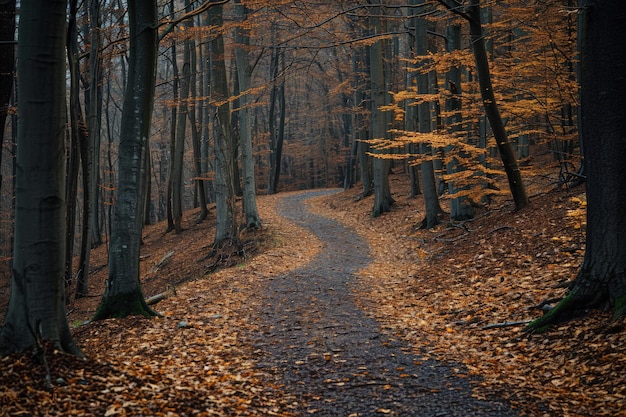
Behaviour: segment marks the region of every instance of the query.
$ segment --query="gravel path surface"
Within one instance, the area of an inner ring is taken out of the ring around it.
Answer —
[[[464,379],[453,376],[449,366],[432,360],[425,360],[411,353],[409,347],[383,333],[377,323],[355,305],[352,288],[359,284],[355,273],[369,262],[368,245],[353,232],[333,220],[309,213],[304,204],[305,199],[331,191],[319,191],[286,197],[280,204],[281,215],[312,231],[325,244],[321,254],[305,267],[272,280],[261,297],[260,332],[253,341],[259,350],[266,353],[260,360],[260,366],[274,375],[284,386],[284,390],[295,399],[294,412],[298,415],[339,416],[375,416],[386,415],[409,416],[517,416],[516,412],[497,400],[481,401],[472,397],[468,382]]]

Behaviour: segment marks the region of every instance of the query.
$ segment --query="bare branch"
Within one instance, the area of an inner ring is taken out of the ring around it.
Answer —
[[[186,13],[175,19],[162,20],[158,25],[158,27],[168,25],[159,36],[159,42],[176,27],[180,23],[204,12],[212,7],[216,6],[223,5],[230,2],[230,0],[219,0],[215,1],[211,0],[205,0],[198,8]]]

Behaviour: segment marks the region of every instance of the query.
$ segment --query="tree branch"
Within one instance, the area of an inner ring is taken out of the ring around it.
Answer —
[[[179,18],[168,20],[163,20],[158,24],[158,28],[162,26],[167,25],[167,26],[159,36],[158,39],[160,41],[172,31],[177,25],[186,20],[198,15],[215,6],[223,5],[231,1],[229,0],[219,0],[215,1],[211,0],[207,0],[197,8],[180,16]]]
[[[449,11],[461,17],[466,20],[470,21],[471,17],[463,11],[465,6],[457,0],[436,0],[437,2]],[[451,1],[454,5],[450,4]]]

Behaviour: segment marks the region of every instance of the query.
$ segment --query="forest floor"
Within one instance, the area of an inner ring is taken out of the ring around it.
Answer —
[[[565,284],[575,276],[584,252],[584,186],[566,190],[534,187],[530,207],[516,213],[508,200],[496,200],[472,221],[453,225],[446,221],[432,231],[417,228],[423,217],[422,198],[408,199],[408,184],[404,174],[391,175],[391,188],[396,202],[391,212],[371,219],[372,196],[358,200],[359,188],[311,199],[310,209],[355,230],[370,247],[370,262],[355,274],[359,279],[351,286],[355,300],[368,316],[376,319],[387,336],[401,342],[424,360],[446,363],[457,378],[466,378],[476,399],[504,401],[524,416],[613,416],[626,414],[626,332],[624,320],[610,321],[610,313],[596,311],[540,334],[523,333],[524,323],[540,315],[543,303],[553,304],[566,292]],[[71,301],[67,311],[75,339],[89,360],[84,361],[47,349],[45,357],[49,370],[33,355],[14,355],[0,359],[0,415],[298,415],[302,409],[315,416],[317,409],[303,407],[281,382],[258,363],[261,353],[249,336],[260,330],[258,297],[275,278],[305,266],[325,249],[323,243],[305,228],[277,214],[284,194],[259,197],[258,203],[263,222],[263,230],[244,234],[246,258],[207,259],[215,231],[211,220],[195,225],[196,212],[185,213],[186,228],[181,234],[164,233],[165,224],[146,227],[141,262],[142,286],[147,297],[165,292],[168,298],[153,306],[163,317],[151,320],[137,317],[86,323],[98,305],[106,275],[106,247],[93,251],[89,297]],[[2,283],[0,314],[4,313],[8,286]],[[393,410],[381,406],[373,415],[396,414]]]

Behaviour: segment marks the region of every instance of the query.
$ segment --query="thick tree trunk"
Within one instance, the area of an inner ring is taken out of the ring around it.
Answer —
[[[130,38],[130,50],[128,80],[125,92],[120,132],[117,196],[112,225],[109,261],[109,272],[102,301],[95,315],[94,320],[138,314],[148,316],[156,314],[146,305],[139,280],[139,249],[141,240],[142,220],[142,195],[141,191],[143,162],[149,136],[155,83],[155,71],[157,51],[157,13],[155,1],[129,0],[128,11]]]
[[[623,41],[623,29],[626,25],[626,13],[623,3],[618,0],[591,3],[581,10],[587,17],[587,30],[581,34],[583,38],[581,100],[587,199],[586,249],[582,266],[567,297],[547,314],[529,325],[530,330],[540,330],[586,309],[595,307],[612,308],[616,319],[626,313],[626,206],[626,166],[624,162],[626,154],[626,46]]]
[[[261,224],[256,203],[256,185],[254,167],[254,160],[249,105],[250,99],[247,91],[250,89],[251,83],[252,68],[249,63],[247,47],[249,46],[249,37],[246,30],[242,27],[237,27],[235,37],[237,44],[235,48],[235,54],[239,84],[242,95],[240,99],[239,118],[239,128],[242,154],[243,196],[243,205],[246,227],[256,229],[261,227]],[[235,1],[235,12],[242,25],[247,17],[247,10],[240,0]]]
[[[51,0],[44,2],[22,2],[20,13],[20,32],[18,50],[18,80],[20,91],[20,113],[18,130],[14,252],[10,302],[5,322],[0,332],[0,353],[24,350],[33,347],[41,347],[41,340],[50,340],[61,350],[81,355],[71,336],[66,317],[64,280],[66,219],[65,158],[65,104],[66,84],[65,48],[66,0]]]

